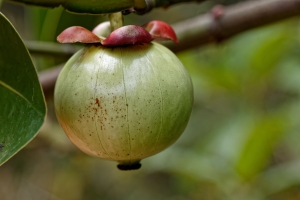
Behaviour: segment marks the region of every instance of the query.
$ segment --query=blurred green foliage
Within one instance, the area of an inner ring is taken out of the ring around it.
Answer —
[[[61,130],[55,118],[52,99],[47,99],[48,109],[48,119],[38,137],[12,159],[0,168],[1,183],[0,188],[1,199],[39,200],[44,199],[58,200],[105,199],[109,200],[122,199],[130,200],[141,199],[145,200],[160,199],[182,200],[186,199],[199,200],[293,200],[300,199],[300,144],[300,56],[299,19],[296,18],[246,32],[229,40],[216,45],[211,45],[179,53],[178,55],[192,76],[195,90],[195,101],[191,118],[188,127],[177,143],[163,152],[142,161],[142,168],[137,171],[124,172],[117,170],[116,163],[97,159],[84,154],[72,145]],[[69,14],[62,10],[49,10],[28,7],[23,8],[25,25],[19,30],[25,38],[54,41],[57,34],[63,29],[71,25],[83,25],[90,29],[98,23],[107,19],[103,16],[85,16]],[[167,10],[156,10],[144,16],[125,16],[125,23],[141,24],[151,19],[157,19],[173,22],[202,13],[212,6],[212,1],[196,6],[194,4],[175,6]],[[63,61],[52,57],[47,58],[35,57],[37,69],[44,69]],[[7,12],[9,5],[3,5]]]

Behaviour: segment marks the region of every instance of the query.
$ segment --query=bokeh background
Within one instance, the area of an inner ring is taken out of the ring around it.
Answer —
[[[70,142],[57,123],[53,107],[53,96],[47,96],[48,115],[45,123],[37,137],[28,145],[0,168],[0,200],[92,200],[96,199],[113,200],[151,200],[155,199],[186,200],[300,200],[300,28],[299,18],[293,18],[278,23],[250,30],[221,43],[203,46],[183,51],[177,54],[191,75],[194,85],[195,101],[190,121],[183,135],[173,146],[158,154],[142,161],[142,169],[134,171],[119,171],[115,162],[102,160],[85,155]],[[10,19],[24,40],[54,42],[57,35],[65,28],[74,25],[79,25],[91,29],[99,23],[107,20],[107,16],[78,15],[66,12],[62,8],[48,9],[18,5],[4,2],[0,10]],[[167,9],[156,9],[146,15],[140,16],[133,14],[125,16],[125,24],[143,24],[153,19],[157,19],[172,23],[205,13],[218,3],[225,5],[236,4],[238,0],[210,0],[201,4],[188,3],[171,6]],[[33,60],[39,72],[63,63],[67,58],[48,55],[33,55]]]

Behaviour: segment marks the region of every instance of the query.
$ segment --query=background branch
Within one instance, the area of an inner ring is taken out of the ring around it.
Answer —
[[[164,44],[173,51],[177,52],[196,47],[210,43],[219,42],[229,38],[239,33],[274,22],[298,15],[300,14],[300,0],[254,0],[249,0],[249,1],[226,7],[217,7],[217,13],[212,11],[198,17],[192,18],[172,25],[179,39],[180,43],[178,44],[174,44],[169,42]],[[60,68],[53,68],[39,74],[40,80],[43,88],[46,94],[49,94],[49,89],[53,88]],[[30,53],[33,50],[29,47]]]
[[[226,7],[220,7],[217,9],[224,9],[216,12],[224,12],[216,18],[212,12],[193,18],[172,25],[179,39],[180,43],[176,44],[169,42],[165,44],[168,48],[172,49],[172,51],[177,52],[209,43],[219,42],[245,31],[291,17],[300,15],[300,0],[251,0]]]
[[[69,58],[81,48],[82,48],[82,45],[68,44],[60,44],[51,42],[37,41],[24,41],[25,44],[31,54],[42,55],[52,56],[56,57]]]
[[[43,89],[44,93],[44,95],[47,97],[45,98],[52,96],[53,94],[54,88],[56,81],[57,78],[61,70],[64,65],[65,64],[61,64],[61,65],[56,66],[52,68],[45,70],[41,72],[39,72],[38,77]]]

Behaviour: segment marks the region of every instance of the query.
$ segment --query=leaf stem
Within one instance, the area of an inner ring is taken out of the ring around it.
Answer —
[[[155,6],[156,1],[154,0],[135,0],[135,4],[134,9],[137,14],[144,14],[150,12]]]
[[[172,5],[175,4],[187,2],[196,2],[200,3],[208,0],[155,0],[155,7],[167,7]]]
[[[147,8],[147,1],[149,0],[134,0],[134,8],[137,10],[143,10]]]
[[[118,13],[113,13],[109,14],[109,19],[111,26],[112,31],[113,31],[123,26],[124,23],[123,18],[122,12],[116,12]]]

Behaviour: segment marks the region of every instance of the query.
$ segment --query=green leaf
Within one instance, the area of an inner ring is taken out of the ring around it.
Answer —
[[[274,147],[277,143],[282,135],[287,132],[289,128],[288,117],[283,113],[279,112],[274,114],[266,114],[261,117],[257,116],[252,128],[249,133],[250,133],[249,137],[246,142],[243,149],[237,162],[237,170],[243,178],[248,179],[252,178],[263,170],[270,163],[273,150]]]
[[[0,12],[0,94],[0,165],[9,159],[34,138],[44,121],[46,112],[45,100],[39,82],[36,71],[29,54],[25,46],[20,37],[12,25],[4,15]]]
[[[129,8],[134,7],[134,0],[96,0],[98,1],[92,0],[42,0],[44,1],[38,0],[7,0],[10,1],[31,5],[34,5],[46,7],[51,8],[62,6],[66,9],[72,12],[80,13],[101,14],[116,12],[118,12]]]

